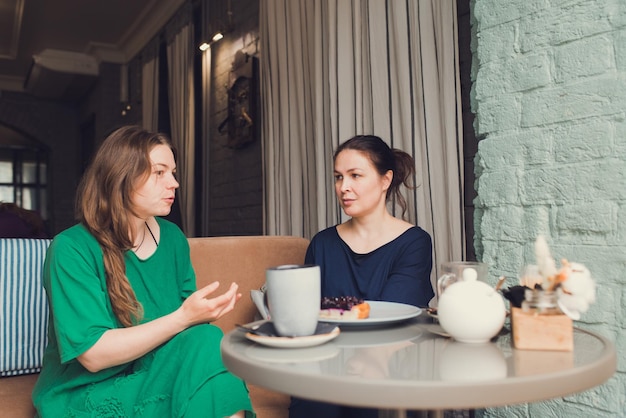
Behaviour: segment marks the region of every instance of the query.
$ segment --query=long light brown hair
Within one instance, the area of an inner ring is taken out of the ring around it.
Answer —
[[[138,323],[143,315],[142,308],[126,276],[124,254],[133,247],[134,232],[131,227],[130,218],[137,215],[131,202],[132,194],[138,185],[147,179],[152,170],[149,153],[156,146],[161,144],[169,146],[174,151],[169,138],[163,134],[149,132],[135,126],[126,126],[113,131],[101,145],[84,175],[77,190],[76,209],[77,218],[97,240],[102,248],[108,295],[115,315],[123,326],[128,327]]]

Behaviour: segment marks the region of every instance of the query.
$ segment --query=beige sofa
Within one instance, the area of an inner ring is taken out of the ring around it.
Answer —
[[[233,280],[239,284],[243,297],[233,312],[215,323],[227,332],[233,329],[235,323],[246,323],[255,319],[256,309],[250,298],[250,290],[260,288],[265,278],[265,268],[283,264],[299,264],[303,263],[308,240],[299,237],[279,236],[231,237],[189,238],[192,262],[196,272],[198,287],[203,286],[214,280],[219,280],[224,288]],[[34,411],[31,400],[31,391],[38,375],[30,375],[0,378],[0,418],[24,418],[33,417]],[[288,414],[289,396],[251,385],[249,387],[253,405],[259,418],[286,418]]]

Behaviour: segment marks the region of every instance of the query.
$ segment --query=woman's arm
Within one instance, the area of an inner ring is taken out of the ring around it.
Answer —
[[[167,341],[180,332],[194,325],[214,321],[232,310],[242,294],[238,292],[238,285],[233,283],[225,293],[213,298],[206,298],[219,287],[219,282],[213,282],[189,296],[177,310],[169,314],[148,322],[133,327],[112,329],[105,331],[95,344],[76,359],[90,372],[96,372],[106,368],[130,362],[146,354]]]
[[[430,237],[426,232],[419,230],[419,232],[413,241],[408,244],[398,255],[396,260],[394,260],[392,268],[384,286],[381,296],[381,300],[391,301],[410,304],[415,306],[422,307],[428,306],[429,301],[434,297],[434,293],[430,278],[432,267],[432,242]]]

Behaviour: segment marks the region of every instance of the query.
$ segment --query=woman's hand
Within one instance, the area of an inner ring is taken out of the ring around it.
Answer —
[[[209,298],[219,287],[219,282],[216,281],[196,291],[185,300],[179,309],[181,315],[188,326],[215,321],[234,309],[235,304],[239,301],[242,295],[238,291],[238,284],[232,283],[227,291],[220,295]]]
[[[106,368],[125,363],[139,358],[185,329],[194,325],[213,321],[232,311],[236,303],[241,297],[236,283],[232,283],[226,292],[213,298],[207,298],[219,288],[219,282],[214,282],[190,295],[176,311],[151,321],[131,327],[107,330],[94,345],[77,358],[80,363],[91,372],[96,372]]]

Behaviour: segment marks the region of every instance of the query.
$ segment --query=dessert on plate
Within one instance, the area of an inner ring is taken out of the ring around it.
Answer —
[[[354,296],[340,296],[336,297],[323,297],[321,301],[320,319],[347,320],[365,319],[369,317],[370,305],[362,299]]]

